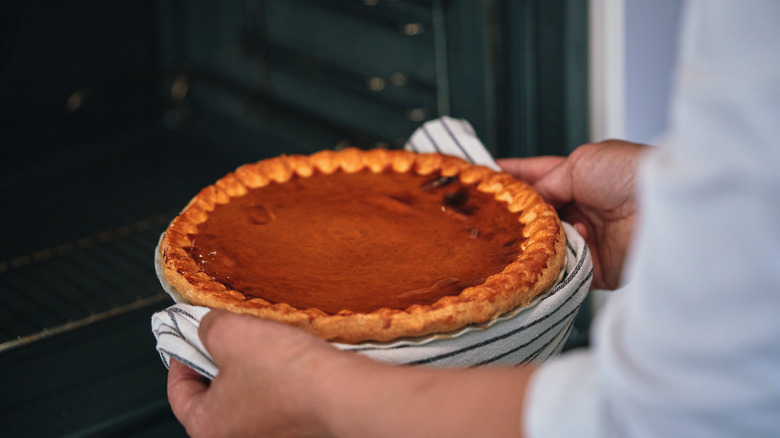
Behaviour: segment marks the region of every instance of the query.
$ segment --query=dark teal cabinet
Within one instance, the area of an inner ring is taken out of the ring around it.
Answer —
[[[565,153],[587,138],[586,2],[582,0],[515,1],[425,0],[259,0],[214,2],[171,0],[161,2],[162,60],[174,80],[185,81],[189,93],[181,100],[196,111],[219,112],[228,117],[243,119],[247,128],[261,130],[278,139],[278,148],[308,151],[344,144],[398,147],[421,122],[444,114],[469,120],[495,156],[523,156],[547,153]]]

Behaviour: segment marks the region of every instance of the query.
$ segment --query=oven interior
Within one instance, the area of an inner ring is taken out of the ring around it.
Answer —
[[[328,147],[399,147],[421,122],[444,114],[468,119],[495,156],[563,155],[587,139],[586,6],[580,1],[362,0],[230,0],[221,2],[170,0],[148,0],[131,2],[12,0],[0,3],[0,141],[2,148],[0,195],[4,204],[0,218],[0,421],[5,436],[177,436],[185,433],[170,412],[165,393],[166,372],[154,348],[149,322],[150,314],[170,304],[153,271],[153,251],[164,227],[198,190],[241,164],[284,153],[308,153]],[[568,346],[587,344],[587,314],[582,315]]]

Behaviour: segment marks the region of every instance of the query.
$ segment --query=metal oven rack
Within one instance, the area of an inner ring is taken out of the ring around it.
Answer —
[[[124,153],[76,164],[48,177],[21,176],[16,184],[10,184],[1,191],[6,213],[0,219],[1,238],[0,243],[0,353],[142,307],[162,304],[167,296],[160,289],[150,262],[156,239],[175,213],[166,199],[177,199],[169,192],[177,188],[156,184],[144,161],[153,157],[129,150]]]
[[[172,219],[170,214],[163,213],[96,234],[13,258],[0,264],[0,353],[39,340],[144,307],[163,303],[168,297],[148,274],[150,255],[153,249],[154,236],[159,234],[162,225]]]

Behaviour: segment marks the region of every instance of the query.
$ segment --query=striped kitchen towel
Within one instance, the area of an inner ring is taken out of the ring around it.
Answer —
[[[445,367],[452,366],[475,366],[492,364],[515,365],[532,361],[543,361],[558,354],[568,337],[578,310],[589,290],[592,278],[592,259],[584,240],[569,224],[564,223],[567,239],[567,261],[558,283],[529,306],[511,312],[488,324],[470,326],[453,333],[432,335],[417,339],[406,339],[388,343],[332,344],[342,350],[358,352],[387,363]],[[208,378],[214,378],[218,369],[197,337],[197,329],[201,319],[209,309],[188,304],[162,276],[158,255],[155,264],[161,284],[177,304],[154,314],[152,318],[152,330],[157,340],[157,349],[166,367],[172,357],[186,364]],[[495,162],[479,140],[468,122],[445,117],[426,123],[414,133],[406,144],[406,148],[419,152],[440,152],[499,169]]]
[[[430,153],[435,152],[460,157],[472,163],[483,165],[496,170],[501,170],[479,139],[470,123],[462,119],[456,119],[445,116],[425,123],[415,131],[405,144],[405,149],[420,153]]]
[[[157,341],[157,349],[166,368],[168,368],[171,358],[175,359],[191,368],[207,378],[213,379],[217,373],[217,367],[198,336],[198,330],[201,319],[211,310],[206,307],[178,303],[162,311],[155,313],[152,318],[152,331]]]

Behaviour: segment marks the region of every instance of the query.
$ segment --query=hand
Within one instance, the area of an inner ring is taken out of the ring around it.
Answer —
[[[620,286],[623,267],[633,234],[638,206],[636,190],[636,171],[641,155],[649,146],[617,140],[609,140],[600,143],[588,144],[578,147],[567,157],[556,157],[548,156],[520,159],[516,158],[499,160],[499,165],[505,171],[533,185],[539,194],[558,209],[562,220],[569,222],[584,237],[593,256],[594,270],[593,289],[614,289]]]
[[[199,330],[199,336],[219,367],[218,376],[211,382],[178,361],[171,360],[168,379],[168,395],[171,408],[190,436],[196,437],[241,436],[329,436],[322,425],[317,422],[314,408],[307,398],[310,388],[309,376],[328,375],[321,369],[326,365],[344,360],[339,352],[324,342],[294,328],[243,315],[214,309],[204,317]]]
[[[219,367],[219,373],[211,382],[177,361],[171,360],[168,379],[168,399],[175,415],[192,437],[249,436],[278,437],[373,437],[377,438],[446,436],[454,438],[475,436],[522,437],[522,417],[525,389],[535,368],[531,366],[517,367],[486,367],[474,369],[434,369],[423,367],[392,366],[376,362],[360,354],[343,352],[298,329],[252,317],[213,309],[202,320],[199,336]]]

